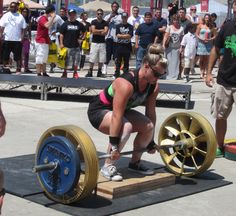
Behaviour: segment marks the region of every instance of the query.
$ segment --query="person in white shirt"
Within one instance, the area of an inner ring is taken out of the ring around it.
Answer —
[[[193,24],[198,25],[200,21],[200,18],[197,14],[197,9],[195,5],[194,5],[190,7],[190,12],[191,13],[187,14],[186,18],[190,20]]]
[[[27,25],[27,24],[24,18],[21,14],[17,12],[18,8],[17,3],[15,2],[11,2],[10,5],[10,11],[4,14],[1,19],[0,22],[0,39],[3,39],[3,66],[6,67],[9,61],[11,51],[14,55],[14,60],[16,61],[17,65],[16,73],[19,74],[21,73],[21,61],[22,47],[22,43],[24,35],[24,29],[26,29]]]
[[[104,19],[108,24],[108,32],[106,36],[106,61],[103,66],[102,71],[102,75],[103,77],[106,76],[107,72],[107,66],[113,56],[113,60],[117,59],[116,58],[116,47],[117,43],[116,30],[116,25],[120,24],[122,21],[121,15],[119,12],[119,5],[118,3],[114,1],[111,5],[111,9],[112,9],[111,13],[104,17]]]
[[[144,19],[139,15],[139,8],[138,6],[134,6],[132,9],[132,15],[129,17],[127,22],[133,26],[133,37],[131,38],[132,48],[132,53],[135,54],[136,54],[135,49],[136,51],[135,46],[135,33],[137,29],[140,24],[144,23]]]
[[[188,32],[189,33],[185,34],[181,42],[180,54],[184,56],[184,81],[187,82],[191,82],[189,75],[191,68],[194,67],[195,62],[195,58],[197,50],[198,41],[196,35],[195,37],[196,25],[189,23],[186,28],[187,28]]]

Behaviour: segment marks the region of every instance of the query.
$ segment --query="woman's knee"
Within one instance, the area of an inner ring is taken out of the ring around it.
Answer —
[[[149,132],[153,132],[154,128],[154,124],[150,121],[149,121],[145,124],[144,125],[143,129],[144,131],[142,132],[148,133]]]

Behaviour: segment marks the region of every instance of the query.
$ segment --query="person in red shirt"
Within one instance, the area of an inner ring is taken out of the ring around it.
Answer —
[[[38,20],[37,31],[35,40],[36,42],[36,67],[37,75],[39,76],[43,75],[44,76],[48,76],[46,72],[46,65],[48,57],[49,48],[50,40],[48,30],[53,24],[55,17],[56,17],[55,8],[53,5],[48,5],[45,10],[45,14],[42,15]]]

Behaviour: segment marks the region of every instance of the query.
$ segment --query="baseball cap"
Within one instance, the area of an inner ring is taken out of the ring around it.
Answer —
[[[69,14],[73,13],[77,13],[75,9],[72,9],[68,11]]]
[[[128,17],[128,13],[126,12],[124,12],[120,15],[123,17]]]

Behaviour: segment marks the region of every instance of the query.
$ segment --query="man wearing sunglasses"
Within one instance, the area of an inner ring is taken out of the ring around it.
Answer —
[[[98,9],[97,12],[97,19],[92,20],[91,25],[91,31],[93,35],[92,40],[90,51],[89,68],[89,70],[86,76],[87,77],[92,77],[93,75],[93,71],[94,63],[98,62],[98,70],[97,77],[101,77],[102,75],[102,67],[106,60],[106,48],[105,37],[108,31],[108,25],[106,21],[104,20],[103,19],[103,11],[102,9]]]
[[[3,39],[3,64],[4,68],[6,68],[9,62],[10,57],[10,53],[12,52],[17,65],[16,73],[19,74],[21,73],[21,64],[22,42],[24,33],[24,29],[26,29],[27,25],[25,20],[23,16],[19,13],[17,12],[18,8],[16,2],[11,2],[9,12],[5,13],[2,17],[0,21],[0,39]]]
[[[188,19],[194,24],[198,25],[199,23],[199,18],[197,14],[197,9],[195,5],[194,5],[190,7],[190,13],[186,15],[187,19]]]

